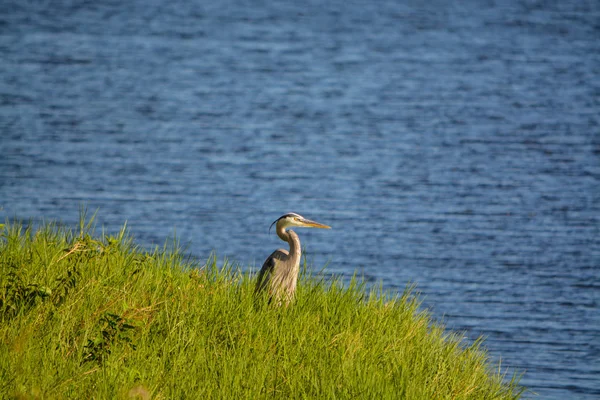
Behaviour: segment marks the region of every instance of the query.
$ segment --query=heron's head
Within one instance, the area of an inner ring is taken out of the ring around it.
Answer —
[[[298,227],[320,228],[325,229],[330,229],[330,226],[325,225],[305,218],[298,214],[294,213],[287,213],[282,216],[272,223],[269,229],[269,233],[272,226],[276,224],[277,228]]]

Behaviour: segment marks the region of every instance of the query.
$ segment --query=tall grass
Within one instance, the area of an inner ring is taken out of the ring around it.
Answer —
[[[307,274],[301,278],[295,302],[287,307],[273,307],[254,302],[252,278],[229,263],[219,268],[213,256],[204,265],[186,258],[176,245],[148,252],[135,246],[124,227],[119,234],[94,236],[91,221],[83,219],[77,232],[49,223],[35,229],[11,222],[1,228],[0,245],[0,398],[92,398],[105,399],[122,398],[161,399],[216,398],[239,399],[270,398],[517,399],[523,391],[515,378],[509,380],[490,363],[479,341],[469,345],[430,320],[410,291],[392,300],[376,289],[369,291],[356,279],[344,288],[339,281],[321,281]]]

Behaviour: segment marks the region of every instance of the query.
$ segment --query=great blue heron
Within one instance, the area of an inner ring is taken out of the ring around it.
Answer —
[[[269,301],[275,301],[278,305],[282,302],[289,303],[293,298],[296,288],[301,256],[301,244],[298,236],[293,230],[285,230],[289,227],[306,227],[330,229],[329,226],[309,220],[296,213],[287,213],[282,216],[271,224],[269,231],[274,224],[276,224],[276,232],[280,239],[289,243],[290,250],[279,249],[275,251],[267,258],[259,272],[255,290],[255,294],[260,294],[266,290],[269,294]]]

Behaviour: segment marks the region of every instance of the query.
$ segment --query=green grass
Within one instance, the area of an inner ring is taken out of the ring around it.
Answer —
[[[432,321],[409,291],[394,299],[378,290],[367,291],[356,279],[344,287],[339,281],[328,282],[303,274],[295,302],[287,308],[256,305],[253,296],[254,279],[228,263],[219,269],[213,256],[203,266],[185,257],[176,245],[148,252],[136,247],[123,229],[117,236],[94,235],[91,221],[86,223],[83,218],[78,233],[51,223],[32,231],[19,223],[5,223],[0,240],[0,398],[43,399],[68,398],[213,399],[297,398],[448,399],[517,399],[524,392],[516,377],[506,379],[499,367],[491,364],[479,341],[470,345]]]

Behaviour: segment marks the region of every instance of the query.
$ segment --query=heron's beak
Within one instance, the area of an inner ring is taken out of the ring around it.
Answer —
[[[322,224],[311,220],[305,219],[304,219],[300,221],[303,225],[304,227],[308,227],[326,229],[331,229],[331,227],[327,225]]]

